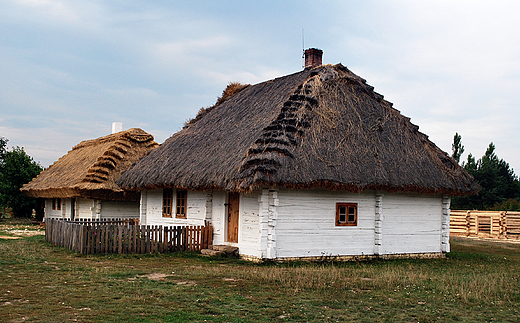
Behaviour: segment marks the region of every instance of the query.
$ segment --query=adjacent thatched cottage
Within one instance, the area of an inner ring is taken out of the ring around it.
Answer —
[[[303,71],[251,86],[230,85],[216,105],[208,109],[202,109],[194,120],[123,174],[117,183],[125,188],[141,191],[141,223],[152,225],[200,225],[210,222],[214,227],[214,244],[225,244],[239,247],[239,254],[245,258],[280,259],[300,257],[381,255],[419,255],[440,256],[449,250],[449,216],[450,196],[472,194],[480,189],[471,177],[414,125],[361,78],[342,65],[321,65],[321,50],[311,49],[306,52],[308,66]]]
[[[139,217],[139,193],[123,191],[115,182],[123,171],[127,169],[136,161],[158,145],[153,139],[153,136],[138,128],[133,128],[96,139],[83,141],[41,173],[29,183],[22,187],[22,192],[28,196],[45,199],[45,217],[56,217],[73,219],[80,218],[88,218]]]

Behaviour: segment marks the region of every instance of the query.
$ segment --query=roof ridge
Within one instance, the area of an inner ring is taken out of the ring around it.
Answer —
[[[126,141],[131,139],[129,136],[122,136],[113,143],[97,160],[88,170],[87,173],[82,181],[83,182],[101,183],[107,180],[110,174],[110,171],[114,170],[117,166],[119,161],[123,160],[128,151],[128,149],[132,147]]]
[[[85,140],[76,145],[71,149],[74,150],[98,144],[107,142],[120,140],[122,138],[127,138],[133,141],[140,142],[144,142],[148,141],[153,140],[153,136],[150,134],[139,128],[131,128],[120,132],[114,133],[98,138]]]

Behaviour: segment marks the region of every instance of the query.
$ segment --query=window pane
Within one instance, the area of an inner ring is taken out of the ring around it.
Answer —
[[[353,206],[349,207],[348,220],[348,222],[355,222],[356,218],[355,220],[355,211],[356,213],[355,207],[351,207]]]
[[[341,206],[339,208],[339,222],[341,223],[346,222],[346,208],[347,207]]]
[[[163,216],[171,216],[172,212],[171,213],[172,203],[172,190],[170,189],[164,189],[163,192]]]
[[[187,191],[183,190],[179,190],[177,191],[176,208],[176,216],[179,217],[186,217],[187,194]]]

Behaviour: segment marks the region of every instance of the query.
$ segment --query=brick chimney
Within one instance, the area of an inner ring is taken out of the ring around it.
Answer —
[[[323,51],[319,49],[315,48],[306,49],[304,54],[305,58],[305,69],[310,68],[314,68],[322,65],[322,59]]]

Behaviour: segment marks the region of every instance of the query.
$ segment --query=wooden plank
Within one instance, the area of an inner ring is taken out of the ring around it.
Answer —
[[[132,251],[134,254],[137,253],[137,228],[138,226],[134,223],[132,226]]]
[[[144,229],[144,252],[142,253],[149,253],[150,251],[149,230],[150,230],[149,226],[145,226]]]
[[[99,224],[96,223],[94,226],[95,229],[96,241],[95,253],[97,254],[101,253],[101,236],[99,228]]]
[[[97,227],[99,228],[100,242],[100,253],[108,253],[108,245],[109,245],[107,237],[108,235],[108,228],[106,224],[101,224]]]
[[[111,231],[111,225],[109,224],[105,224],[103,225],[104,231],[104,239],[103,246],[105,251],[103,252],[108,253],[112,253],[111,247],[111,243],[110,243],[112,238]]]
[[[139,253],[141,254],[145,253],[144,244],[144,238],[145,240],[144,232],[145,226],[140,226],[140,249]]]
[[[165,241],[165,252],[171,252],[171,232],[170,227],[164,227]]]
[[[55,245],[59,245],[83,254],[98,253],[118,253],[122,254],[135,253],[175,252],[188,250],[194,251],[206,248],[212,243],[213,235],[213,226],[179,226],[165,227],[156,225],[146,226],[130,225],[128,220],[121,222],[115,220],[109,221],[79,219],[75,221],[70,221],[47,219],[46,239]]]
[[[139,226],[139,253],[141,254],[145,253],[144,248],[144,226]]]
[[[86,243],[85,250],[85,254],[90,254],[90,244],[91,240],[90,235],[90,228],[87,224],[85,227],[86,233],[86,238],[85,245]]]
[[[166,234],[165,227],[160,226],[160,252],[163,253],[166,251],[166,243],[167,239]]]

